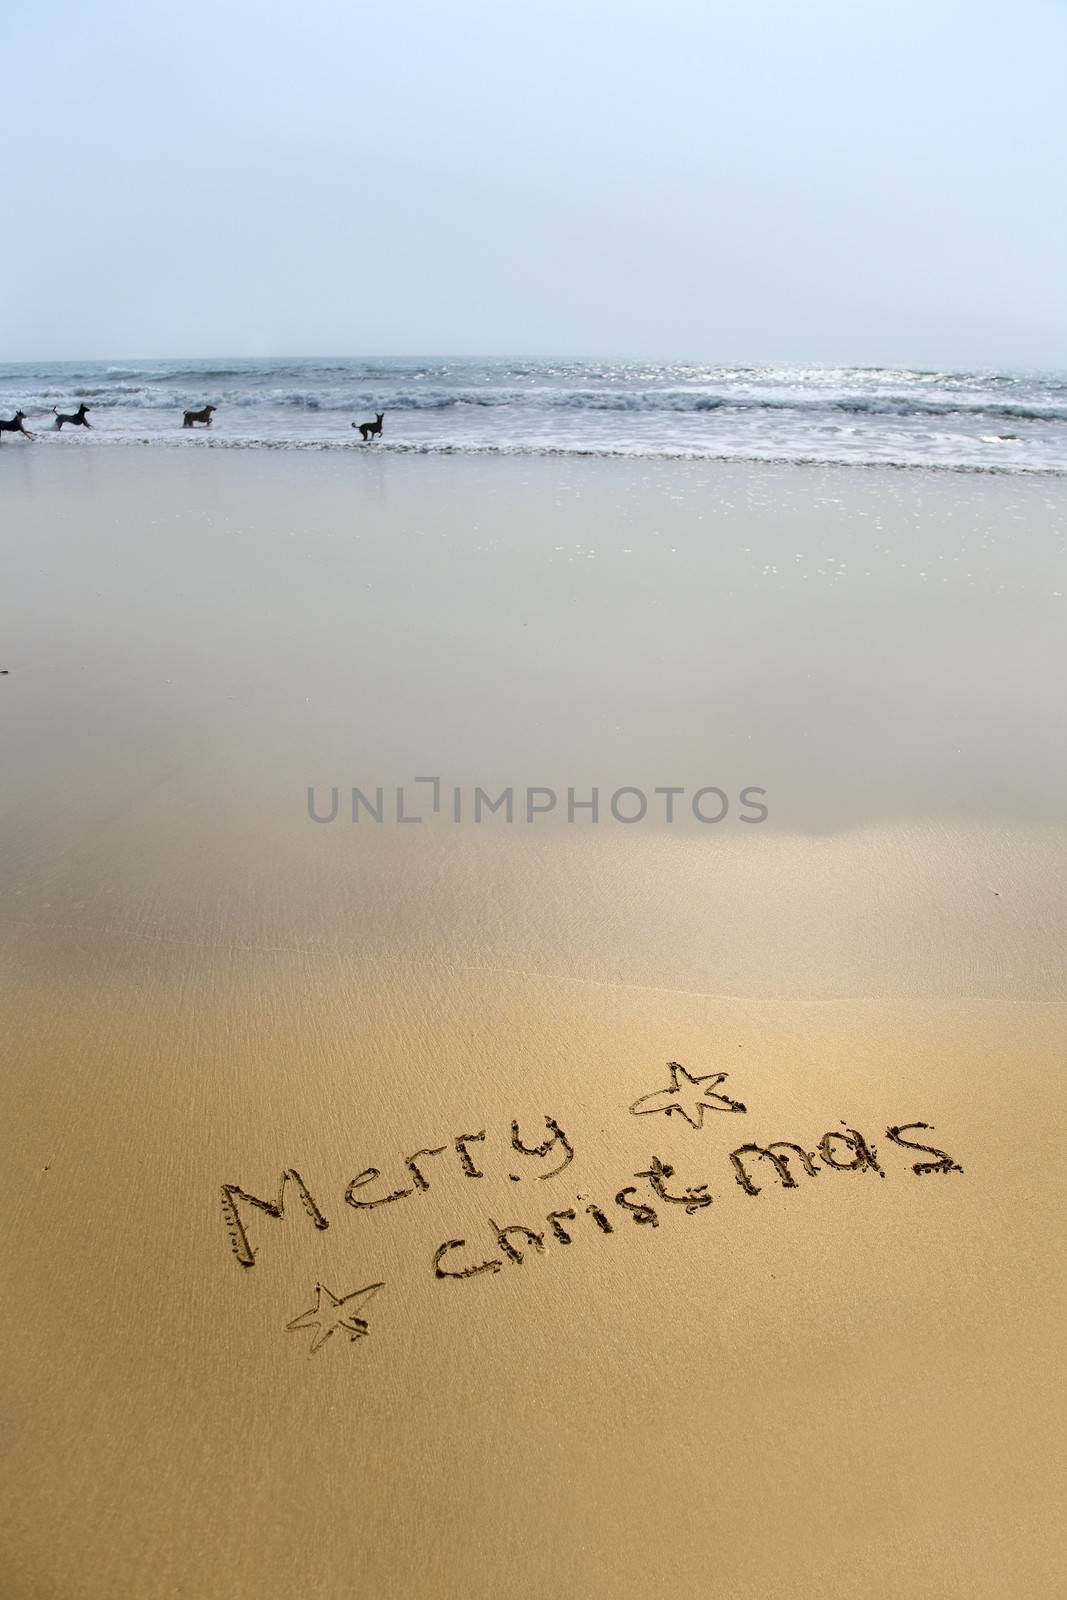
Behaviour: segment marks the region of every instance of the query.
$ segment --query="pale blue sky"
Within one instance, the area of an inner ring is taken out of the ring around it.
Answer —
[[[694,359],[1067,367],[1065,155],[1067,148],[1067,8],[1058,0],[971,0],[543,0],[520,6],[505,0],[303,0],[174,0],[168,5],[120,0],[7,1],[0,19],[0,69],[5,137],[0,359],[216,354],[640,354]]]

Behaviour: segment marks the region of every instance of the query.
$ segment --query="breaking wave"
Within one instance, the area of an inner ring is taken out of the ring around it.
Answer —
[[[95,430],[78,442],[193,442],[180,423],[183,410],[215,405],[212,445],[320,447],[352,446],[350,423],[386,413],[383,447],[433,453],[549,453],[795,461],[847,461],[855,464],[946,467],[999,471],[1067,471],[1067,379],[1064,375],[864,368],[727,366],[694,363],[322,358],[77,362],[0,367],[0,416],[21,407],[31,428],[65,445],[74,437],[51,429],[53,407],[64,412],[85,401]]]

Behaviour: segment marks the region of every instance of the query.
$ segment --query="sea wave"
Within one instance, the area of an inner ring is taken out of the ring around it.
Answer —
[[[205,359],[81,361],[0,366],[0,416],[22,408],[32,429],[66,445],[70,430],[54,431],[52,412],[88,405],[94,432],[80,439],[99,444],[111,438],[191,441],[181,414],[209,403],[217,408],[209,439],[218,446],[359,447],[348,425],[386,412],[386,447],[431,452],[590,454],[797,461],[843,459],[851,463],[989,470],[1057,472],[1067,470],[1067,375],[801,365],[762,367],[689,362],[537,360],[520,357],[474,360],[315,357],[270,360],[218,357]]]
[[[345,453],[369,461],[386,456],[532,457],[643,461],[680,461],[707,463],[882,470],[897,472],[930,471],[999,476],[1024,475],[1067,479],[1067,464],[991,460],[986,462],[930,458],[898,459],[886,456],[795,450],[770,446],[764,449],[739,447],[587,443],[552,440],[465,441],[456,439],[376,441],[372,446],[345,434],[329,438],[282,438],[272,435],[227,437],[205,431],[185,433],[179,428],[169,435],[127,433],[100,437],[69,433],[41,435],[40,440],[61,448],[121,448],[296,451],[300,452]],[[1008,442],[1000,437],[983,440],[990,445]]]
[[[0,382],[0,393],[30,413],[84,400],[97,410],[133,409],[154,412],[177,411],[206,403],[250,411],[317,411],[343,414],[361,411],[421,412],[504,409],[529,413],[582,412],[627,415],[738,413],[794,414],[800,418],[817,419],[843,415],[874,418],[963,419],[1067,424],[1067,393],[1061,402],[960,395],[923,396],[903,393],[779,395],[672,389],[636,389],[621,393],[597,388],[384,389],[358,386],[298,387],[215,387],[206,381],[197,386],[150,386],[126,379],[31,388],[14,385],[9,379]]]

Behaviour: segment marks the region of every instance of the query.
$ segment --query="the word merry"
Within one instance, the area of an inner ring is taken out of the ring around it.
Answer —
[[[344,1194],[344,1203],[357,1211],[368,1211],[400,1202],[431,1187],[429,1172],[436,1157],[453,1155],[464,1178],[479,1179],[486,1176],[477,1163],[478,1147],[488,1136],[485,1130],[457,1135],[438,1147],[422,1147],[401,1159],[408,1180],[389,1192],[375,1195],[366,1192],[383,1177],[377,1166],[367,1167],[349,1181]],[[248,1235],[241,1206],[252,1207],[275,1219],[284,1218],[287,1190],[291,1187],[316,1228],[325,1229],[330,1225],[299,1171],[290,1166],[282,1171],[276,1200],[264,1199],[231,1182],[221,1185],[223,1215],[232,1248],[241,1266],[253,1267],[256,1254]],[[543,1117],[549,1136],[536,1145],[523,1142],[517,1121],[511,1121],[510,1149],[523,1157],[545,1163],[557,1151],[557,1162],[536,1173],[541,1181],[559,1174],[574,1158],[574,1150],[566,1134],[552,1116]],[[520,1174],[508,1173],[511,1181],[521,1181]]]

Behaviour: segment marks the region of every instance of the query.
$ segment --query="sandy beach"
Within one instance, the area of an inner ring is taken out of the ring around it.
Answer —
[[[1061,1284],[1065,866],[1065,478],[869,468],[237,449],[42,448],[2,445],[0,920],[4,1030],[0,1126],[9,1202],[1,1236],[0,1485],[7,1592],[19,1600],[248,1600],[298,1589],[332,1596],[339,1572],[386,1600],[645,1596],[1052,1597],[1062,1574]],[[783,1142],[788,1163],[738,1149]]]

